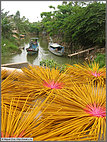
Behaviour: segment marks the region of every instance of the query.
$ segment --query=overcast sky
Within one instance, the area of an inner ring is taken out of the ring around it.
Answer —
[[[22,17],[24,16],[29,19],[30,22],[36,22],[41,19],[40,17],[40,13],[43,12],[47,12],[52,10],[47,6],[50,6],[51,5],[57,8],[57,6],[62,4],[62,1],[1,1],[1,9],[4,9],[5,12],[9,11],[9,15],[14,14],[15,14],[18,9],[20,12],[20,16]]]
[[[25,16],[28,20],[29,19],[30,22],[36,22],[41,20],[40,15],[40,13],[44,12],[48,12],[52,10],[52,9],[49,8],[50,5],[54,6],[56,9],[58,5],[61,5],[63,1],[41,1],[37,0],[39,1],[1,1],[1,9],[4,9],[5,12],[9,11],[9,15],[14,14],[19,10],[20,11],[20,15],[21,17]]]

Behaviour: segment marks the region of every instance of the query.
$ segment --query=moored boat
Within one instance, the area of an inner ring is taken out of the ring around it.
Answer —
[[[61,56],[64,54],[64,47],[56,43],[49,43],[49,46],[48,47],[49,51],[56,55]]]
[[[31,40],[29,44],[30,45],[29,48],[26,49],[28,54],[32,54],[30,55],[35,54],[37,53],[39,49],[39,45],[37,40],[39,39],[37,38],[31,38]]]

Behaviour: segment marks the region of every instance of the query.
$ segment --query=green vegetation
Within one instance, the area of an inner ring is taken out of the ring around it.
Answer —
[[[25,34],[25,35],[29,33],[29,21],[23,16],[24,17],[20,18],[20,13],[18,10],[15,15],[9,15],[9,12],[4,12],[4,10],[2,10],[1,13],[1,18],[2,34],[2,44],[1,42],[2,50],[2,55],[6,55],[7,53],[10,54],[20,53],[22,51],[19,48],[19,46],[25,41],[20,39],[20,34]]]
[[[2,45],[5,43],[5,39],[10,41],[7,43],[9,44],[5,50],[4,48],[3,50],[4,46],[2,46],[2,54],[7,48],[11,47],[11,48],[16,50],[16,45],[18,49],[18,47],[22,41],[20,39],[20,34],[24,34],[27,35],[32,34],[39,35],[40,33],[44,33],[45,35],[52,36],[52,38],[56,37],[56,39],[61,39],[61,42],[65,42],[66,43],[70,46],[71,52],[75,52],[79,49],[86,49],[91,47],[98,46],[99,48],[104,47],[105,47],[105,19],[106,5],[105,3],[97,2],[91,1],[93,2],[75,2],[72,1],[68,2],[62,2],[62,5],[58,5],[56,10],[54,6],[49,6],[50,10],[50,12],[42,12],[41,15],[42,20],[37,22],[30,23],[28,19],[24,16],[21,19],[20,14],[18,10],[15,15],[9,15],[9,12],[4,12],[2,9],[1,13],[1,17],[2,35],[2,40],[3,44]],[[15,39],[12,39],[14,35]],[[12,45],[14,44],[15,46]]]
[[[12,54],[21,53],[21,51],[18,47],[17,45],[16,47],[15,40],[11,41],[12,39],[11,40],[5,39],[3,39],[2,42],[1,46],[2,44],[2,55],[7,55]],[[13,41],[14,41],[14,42],[13,43]]]
[[[92,2],[87,4],[86,2],[65,2],[61,5],[58,5],[58,10],[55,10],[55,8],[51,6],[49,7],[53,9],[53,11],[49,12],[43,12],[41,13],[43,29],[45,31],[51,36],[57,35],[55,36],[60,37],[62,37],[62,40],[70,44],[71,46],[71,51],[73,47],[74,49],[75,50],[82,47],[85,49],[96,45],[100,47],[102,46],[105,47],[105,20],[106,4],[98,2]]]
[[[97,64],[98,62],[101,69],[103,67],[106,66],[105,57],[106,57],[105,54],[98,53],[96,56],[95,61]]]
[[[61,72],[65,70],[66,69],[66,65],[63,64],[61,65],[57,63],[53,60],[43,60],[40,62],[40,66],[46,66],[50,68],[56,68],[60,70]]]
[[[56,62],[52,59],[50,60],[44,60],[40,61],[40,66],[45,66],[46,68],[46,66],[50,68],[56,68],[60,70],[61,72],[65,70],[67,66],[68,65],[63,64],[61,65]],[[105,66],[106,66],[105,59],[105,54],[97,53],[99,54],[97,54],[95,59],[92,63],[94,62],[99,63],[99,67],[101,68]],[[90,67],[93,67],[91,65],[93,64],[90,64]]]

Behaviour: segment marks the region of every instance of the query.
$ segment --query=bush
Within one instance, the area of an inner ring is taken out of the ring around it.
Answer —
[[[11,42],[7,39],[3,39],[2,41],[2,45],[1,52],[2,50],[2,55],[6,55],[5,54],[7,55],[8,52],[8,54],[15,53],[20,53],[22,51],[17,47],[19,46],[17,46],[12,42]]]
[[[61,72],[65,70],[66,69],[66,65],[62,64],[64,65],[61,65],[57,63],[53,60],[43,60],[41,61],[40,62],[40,66],[46,66],[50,68],[58,68]]]
[[[74,42],[74,43],[82,46],[87,48],[88,47],[99,45],[97,46],[101,47],[99,46],[105,47],[105,18],[106,6],[105,4],[97,3],[96,2],[91,4],[90,4],[86,7],[84,9],[83,7],[81,12],[76,15],[78,16],[73,17],[74,19],[74,23],[73,21],[71,28],[72,26],[72,42]]]
[[[103,54],[99,53],[99,55],[98,53],[95,59],[95,62],[98,63],[99,63],[100,68],[101,68],[106,65],[105,62],[105,54]]]

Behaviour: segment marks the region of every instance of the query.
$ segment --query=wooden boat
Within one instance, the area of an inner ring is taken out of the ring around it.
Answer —
[[[26,49],[29,55],[30,53],[31,55],[34,54],[38,53],[39,47],[38,40],[37,42],[38,38],[31,38],[31,40],[29,44],[29,48]]]
[[[64,47],[56,43],[49,43],[49,46],[48,47],[49,51],[56,55],[61,56],[64,54]]]
[[[23,39],[25,38],[25,34],[20,34],[20,38]]]
[[[37,53],[39,49],[37,48],[39,47],[35,47],[35,49],[29,48],[26,49],[29,55],[30,53],[32,55]]]

